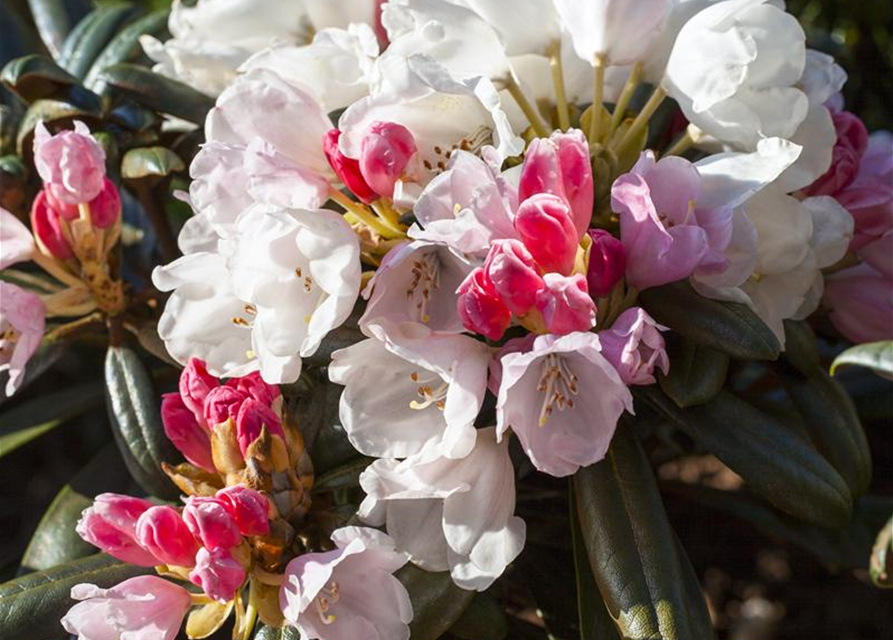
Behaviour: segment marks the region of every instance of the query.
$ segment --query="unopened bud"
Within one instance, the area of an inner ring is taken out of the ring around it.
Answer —
[[[215,468],[212,459],[210,437],[208,431],[199,424],[194,414],[185,405],[181,395],[177,393],[163,394],[161,408],[161,414],[164,430],[167,437],[189,462],[207,471],[214,472]]]
[[[46,191],[42,190],[35,199],[31,211],[31,227],[39,245],[44,252],[59,260],[68,260],[74,256],[72,248],[62,228],[63,222],[58,211],[50,206]]]
[[[175,566],[192,567],[198,546],[189,529],[178,511],[171,506],[153,506],[141,515],[137,522],[136,535],[140,544],[154,555],[160,563]]]
[[[531,197],[521,203],[514,221],[515,230],[540,267],[547,272],[555,272],[569,276],[573,270],[579,245],[579,241],[569,206],[562,198],[548,194],[539,194]]]
[[[372,202],[378,198],[377,194],[366,182],[361,172],[358,160],[345,156],[338,147],[338,141],[341,135],[341,131],[337,129],[332,129],[323,138],[323,149],[330,166],[341,181],[358,199],[367,204]]]
[[[539,294],[537,300],[537,309],[542,315],[547,330],[554,335],[565,335],[569,333],[589,331],[596,323],[596,306],[589,294],[586,279],[581,273],[569,277],[551,273],[544,277],[545,287]]]
[[[246,575],[245,570],[228,549],[219,548],[211,550],[202,547],[197,553],[195,566],[189,573],[190,581],[198,586],[210,597],[218,602],[225,603],[233,599],[237,590],[245,580]]]
[[[204,547],[211,549],[223,548],[228,549],[241,543],[242,537],[238,527],[233,517],[229,511],[227,503],[217,498],[204,498],[190,497],[183,511],[183,519],[192,535],[199,539]]]
[[[534,258],[522,243],[516,240],[500,240],[492,243],[484,268],[487,278],[492,284],[494,290],[512,313],[519,315],[525,314],[535,305],[537,294],[544,286],[543,280],[538,271]]]
[[[509,309],[496,292],[483,269],[479,268],[472,272],[460,286],[458,290],[457,309],[464,326],[470,331],[484,336],[492,340],[499,340],[511,322],[511,313]]]
[[[241,534],[250,536],[265,535],[269,532],[269,504],[267,498],[260,492],[240,485],[236,485],[222,490],[217,493],[217,498],[225,504],[236,523]]]
[[[624,276],[626,265],[626,252],[622,242],[607,231],[599,229],[593,229],[588,232],[592,241],[590,250],[587,277],[590,295],[595,298],[607,296]]]
[[[367,130],[362,140],[359,164],[365,182],[381,197],[392,198],[396,182],[401,179],[411,159],[416,152],[416,145],[413,135],[406,127],[392,122],[374,122]]]

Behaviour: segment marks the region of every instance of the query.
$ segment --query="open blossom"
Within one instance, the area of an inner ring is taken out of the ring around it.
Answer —
[[[0,269],[4,269],[16,263],[30,260],[34,249],[34,242],[30,230],[10,212],[0,207]]]
[[[509,352],[501,357],[502,376],[497,401],[497,433],[502,440],[510,427],[518,437],[524,450],[537,469],[557,477],[572,475],[579,467],[591,465],[604,457],[620,416],[625,409],[632,412],[632,396],[615,369],[602,353],[599,337],[592,333],[572,333],[561,337],[550,335],[537,336],[529,350]]]
[[[407,562],[407,556],[395,549],[394,540],[379,531],[362,527],[344,527],[333,532],[331,538],[337,547],[333,551],[304,554],[291,561],[286,568],[284,581],[280,590],[280,605],[287,624],[298,628],[302,638],[333,640],[407,640],[410,636],[408,625],[414,615],[406,588],[392,574]]]
[[[190,593],[181,586],[155,576],[139,576],[124,581],[109,589],[103,589],[91,584],[78,584],[71,589],[72,599],[81,601],[70,609],[60,622],[67,632],[75,635],[81,640],[118,640],[123,637],[132,640],[174,640],[191,603]]]
[[[599,332],[598,336],[602,346],[602,354],[617,370],[626,385],[648,385],[656,382],[653,370],[658,369],[666,375],[669,371],[670,364],[661,332],[669,329],[658,324],[642,308],[631,308],[621,314],[609,329]]]
[[[524,521],[513,515],[515,504],[514,470],[508,452],[508,441],[497,443],[493,427],[479,430],[474,449],[462,459],[412,457],[402,461],[382,459],[373,463],[361,475],[360,482],[367,495],[360,507],[360,518],[371,525],[386,524],[387,530],[399,547],[408,553],[413,563],[428,571],[443,571],[449,569],[455,583],[465,589],[482,591],[489,587],[522,550],[527,535]]]
[[[39,296],[8,282],[0,281],[0,372],[7,371],[9,376],[5,389],[6,397],[11,396],[21,385],[24,379],[26,365],[37,350],[42,339],[45,327],[45,307]]]
[[[65,205],[76,205],[89,202],[98,196],[103,189],[105,176],[105,153],[102,147],[95,141],[86,125],[76,120],[74,131],[64,131],[52,136],[41,121],[35,129],[34,147],[35,165],[45,187],[52,197]]]

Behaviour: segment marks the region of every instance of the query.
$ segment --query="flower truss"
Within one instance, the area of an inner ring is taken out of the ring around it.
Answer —
[[[161,74],[181,79],[217,98],[204,124],[204,143],[191,165],[187,201],[194,212],[178,237],[182,256],[154,270],[152,282],[169,295],[157,328],[170,356],[185,366],[178,391],[163,398],[164,432],[188,462],[163,469],[185,495],[181,504],[160,504],[110,493],[99,496],[77,526],[81,537],[122,561],[155,569],[158,575],[133,578],[109,589],[79,584],[63,626],[85,640],[174,638],[184,620],[189,638],[205,637],[234,615],[236,638],[249,638],[257,618],[270,627],[295,626],[303,639],[408,639],[413,607],[394,572],[408,561],[431,573],[447,571],[458,587],[483,592],[525,548],[526,524],[516,513],[516,465],[563,478],[604,459],[623,415],[635,415],[634,387],[654,385],[674,367],[664,340],[670,330],[639,305],[648,290],[685,280],[699,297],[745,305],[785,347],[785,320],[805,319],[823,306],[840,332],[857,343],[893,338],[893,143],[888,133],[870,135],[839,97],[846,75],[831,57],[808,49],[798,21],[770,0],[411,0],[291,3],[201,0],[192,7],[176,4],[166,43],[145,35],[141,43]],[[116,314],[123,292],[107,258],[118,237],[120,202],[104,171],[102,149],[80,123],[73,131],[35,136],[35,156],[45,185],[32,210],[32,232],[3,212],[3,267],[31,258],[66,286],[37,295],[3,282],[1,357],[13,392],[43,332],[43,315]],[[297,424],[288,423],[279,386],[297,382],[305,360],[324,356],[330,381],[342,387],[339,416],[351,445],[373,460],[358,477],[366,496],[350,524],[322,537],[305,528],[314,473]],[[355,321],[364,338],[335,352],[321,348],[333,331]]]

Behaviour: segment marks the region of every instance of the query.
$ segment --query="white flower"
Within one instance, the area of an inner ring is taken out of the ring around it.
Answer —
[[[203,358],[214,375],[242,375],[258,369],[268,383],[293,382],[300,374],[301,358],[314,354],[324,336],[347,319],[358,296],[361,269],[357,236],[341,216],[329,210],[283,210],[256,204],[238,218],[232,239],[219,239],[216,250],[188,254],[153,273],[153,283],[162,291],[173,290],[157,329],[172,357],[185,364],[191,356]]]
[[[721,141],[747,149],[754,149],[760,137],[791,137],[806,117],[809,106],[807,95],[795,86],[800,80],[806,64],[805,33],[795,18],[765,0],[729,0],[711,5],[694,16],[681,28],[669,59],[663,84],[668,93],[679,103],[686,116],[696,127]]]
[[[347,640],[407,640],[410,634],[408,625],[414,615],[406,588],[392,574],[407,562],[406,554],[394,550],[394,540],[379,531],[361,527],[344,527],[333,532],[331,538],[337,549],[326,552],[304,554],[292,560],[286,568],[284,581],[280,589],[280,605],[287,624],[299,628],[302,639]]]
[[[428,571],[441,571],[449,569],[455,583],[464,589],[485,590],[519,554],[524,545],[526,530],[524,521],[513,515],[515,504],[514,472],[508,452],[508,442],[496,443],[493,427],[479,431],[474,449],[467,457],[458,460],[439,458],[432,461],[417,457],[401,461],[379,459],[364,471],[360,479],[361,485],[368,495],[360,507],[360,518],[372,525],[386,524],[389,533],[415,564]]]
[[[502,374],[497,403],[497,433],[501,440],[510,427],[518,437],[524,450],[536,468],[553,476],[562,477],[575,473],[579,468],[593,464],[604,457],[620,416],[625,409],[632,412],[632,396],[613,366],[601,353],[599,338],[595,334],[578,332],[559,337],[552,335],[537,336],[529,351],[508,353],[501,357]]]
[[[486,345],[467,336],[457,335],[422,339],[405,350],[371,338],[334,353],[328,371],[331,380],[346,387],[340,399],[340,418],[352,444],[364,455],[389,458],[403,458],[424,452],[428,455],[442,455],[453,458],[466,456],[474,445],[476,433],[474,425],[486,392],[490,354]]]
[[[461,4],[472,9],[493,27],[499,36],[504,48],[505,54],[511,57],[527,54],[546,54],[553,43],[561,39],[561,31],[557,13],[554,8],[547,0],[514,0],[510,2],[503,0],[453,0],[455,4]]]

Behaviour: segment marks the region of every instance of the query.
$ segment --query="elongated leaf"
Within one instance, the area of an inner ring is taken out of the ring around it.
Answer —
[[[473,598],[466,609],[450,629],[450,634],[462,640],[503,640],[508,635],[508,622],[505,614],[500,605],[489,596],[478,592]]]
[[[823,370],[817,346],[817,338],[808,323],[789,320],[784,320],[785,332],[785,345],[784,360],[798,371],[803,376],[811,376]]]
[[[413,619],[410,625],[411,640],[435,640],[445,633],[460,617],[474,596],[474,592],[463,590],[454,584],[448,572],[433,573],[425,571],[411,564],[407,564],[395,574],[409,592],[413,610]]]
[[[147,492],[162,498],[176,498],[179,493],[161,469],[161,462],[173,463],[178,457],[175,450],[165,435],[160,417],[160,404],[149,374],[144,365],[133,351],[125,347],[110,347],[106,356],[105,371],[107,404],[115,438],[130,472],[137,481]]]
[[[860,496],[868,489],[872,474],[871,454],[865,433],[853,402],[844,388],[821,369],[817,369],[815,374],[808,378],[790,376],[786,385],[789,395],[798,408],[808,433],[819,450],[844,479],[854,497]]]
[[[574,570],[573,555],[569,550],[550,547],[540,544],[532,544],[528,538],[525,550],[514,563],[516,568],[520,573],[536,604],[537,615],[541,618],[550,637],[560,640],[575,640],[579,635],[577,603],[570,597],[568,579]],[[527,523],[532,529],[534,523]],[[613,629],[613,623],[609,628]]]
[[[872,549],[869,568],[872,581],[875,585],[884,588],[893,588],[893,517],[891,517],[878,534],[876,541]]]
[[[97,92],[102,92],[103,84],[97,81],[102,70],[115,64],[131,61],[139,55],[142,51],[139,41],[140,35],[147,34],[162,38],[167,32],[167,26],[168,10],[157,10],[135,21],[124,29],[113,38],[96,58],[85,77],[84,82],[85,86]]]
[[[701,447],[712,453],[743,478],[749,487],[780,509],[804,521],[827,526],[843,527],[849,520],[853,506],[852,496],[843,478],[812,446],[759,410],[724,391],[707,404],[683,410],[653,386],[637,388],[636,395],[664,414]]]
[[[32,15],[42,40],[52,56],[57,57],[60,53],[64,42],[73,24],[79,21],[89,10],[89,3],[85,0],[68,0],[64,3],[57,0],[28,0]]]
[[[776,360],[780,352],[780,345],[771,330],[746,305],[711,300],[698,294],[687,281],[644,290],[639,297],[643,307],[660,323],[669,327],[679,334],[699,344],[725,353],[734,358],[749,360]]]
[[[113,37],[121,30],[123,26],[139,13],[140,9],[129,3],[100,6],[80,22],[66,39],[59,57],[59,64],[77,77],[83,79],[96,59]]]
[[[127,98],[150,109],[169,114],[197,124],[202,124],[208,112],[214,103],[213,99],[180,82],[154,73],[148,68],[122,62],[103,69],[97,76],[97,82],[103,82],[112,88],[115,95]]]
[[[834,361],[831,368],[831,375],[835,374],[838,368],[845,366],[859,366],[871,369],[887,377],[893,377],[893,341],[882,341],[855,346],[841,353]]]
[[[78,80],[47,57],[42,55],[33,54],[10,61],[3,69],[0,78],[6,85],[26,101],[31,102],[40,99],[54,96],[62,89],[66,89],[72,85],[77,84]]]
[[[729,363],[729,356],[725,354],[686,339],[669,339],[668,350],[671,365],[668,376],[659,375],[659,383],[664,392],[679,406],[684,408],[706,403],[720,392],[725,384]]]
[[[299,640],[300,634],[296,628],[292,627],[274,628],[264,626],[258,623],[258,627],[251,640]]]
[[[573,480],[582,537],[596,583],[619,632],[625,638],[679,640],[712,639],[714,635],[703,596],[699,588],[694,589],[688,579],[687,556],[680,554],[675,542],[675,535],[668,521],[650,464],[630,425],[620,424],[604,461],[576,472]]]
[[[318,476],[314,484],[313,491],[315,493],[330,491],[338,489],[355,487],[359,487],[359,476],[373,460],[371,458],[361,457],[338,467]]]
[[[6,456],[21,447],[36,439],[61,425],[64,420],[54,420],[16,431],[6,435],[0,436],[0,457]]]
[[[4,640],[46,640],[65,634],[59,622],[62,617],[74,603],[70,598],[70,590],[75,584],[90,583],[103,588],[109,588],[128,578],[151,572],[149,568],[128,565],[103,554],[95,554],[49,570],[28,574],[0,585],[0,626]]]

